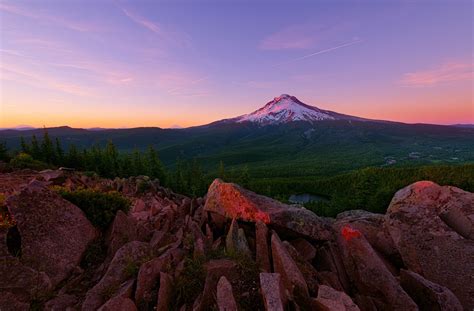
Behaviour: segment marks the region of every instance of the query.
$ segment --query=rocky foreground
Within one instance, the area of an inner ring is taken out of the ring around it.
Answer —
[[[143,177],[110,180],[62,171],[21,171],[0,175],[0,189],[9,212],[17,222],[15,227],[0,230],[0,310],[228,310],[473,310],[474,303],[474,194],[452,187],[443,187],[428,181],[417,182],[396,193],[385,215],[356,211],[341,213],[336,219],[322,218],[301,207],[287,205],[253,193],[234,184],[215,179],[205,199],[191,199],[174,193]],[[87,188],[118,191],[133,201],[129,214],[119,211],[106,233],[102,234],[93,226],[78,207],[65,200],[51,189],[54,184],[70,189]],[[85,267],[81,264],[102,235],[103,257],[99,263]],[[21,251],[14,253],[6,238],[13,234],[19,235],[16,240]]]

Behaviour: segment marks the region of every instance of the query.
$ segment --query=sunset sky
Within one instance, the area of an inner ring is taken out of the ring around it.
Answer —
[[[0,127],[27,125],[39,127],[67,125],[77,127],[191,126],[248,113],[259,108],[276,96],[286,93],[296,96],[302,101],[320,108],[363,117],[415,123],[474,123],[473,82],[473,1],[177,1],[6,1],[0,0],[0,106]]]

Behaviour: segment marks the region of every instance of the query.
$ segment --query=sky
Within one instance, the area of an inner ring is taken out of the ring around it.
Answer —
[[[434,123],[439,124],[474,123],[473,80],[473,1],[380,1],[376,0],[346,1],[120,1],[80,0],[8,1],[0,0],[0,128],[22,125],[45,127],[68,125],[74,127],[137,127],[141,126],[184,127],[203,124],[252,112],[282,93],[294,95],[303,102],[321,108],[362,117],[414,123]]]

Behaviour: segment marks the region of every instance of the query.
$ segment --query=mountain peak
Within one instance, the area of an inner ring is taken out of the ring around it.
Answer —
[[[240,123],[243,122],[252,122],[262,125],[286,123],[294,121],[309,121],[309,122],[325,120],[335,120],[336,118],[331,112],[319,109],[319,108],[307,105],[300,101],[294,96],[286,94],[282,94],[271,101],[261,108],[249,114],[238,117],[236,121]]]

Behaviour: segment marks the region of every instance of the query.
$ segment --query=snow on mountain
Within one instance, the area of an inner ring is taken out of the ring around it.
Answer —
[[[284,94],[275,98],[263,107],[249,114],[243,115],[233,120],[239,123],[244,122],[252,122],[264,125],[285,123],[295,121],[307,121],[311,122],[315,121],[345,119],[344,116],[333,112],[319,109],[319,108],[307,105],[298,100],[296,97]]]

